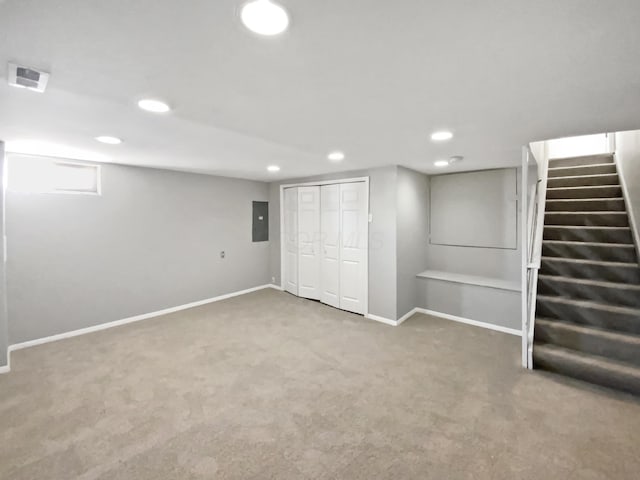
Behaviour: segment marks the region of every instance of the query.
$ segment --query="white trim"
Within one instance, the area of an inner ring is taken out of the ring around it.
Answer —
[[[418,308],[414,308],[404,315],[397,320],[392,320],[385,317],[377,316],[379,315],[369,314],[365,315],[365,318],[369,319],[389,325],[394,326],[398,326],[418,312],[419,310]]]
[[[97,325],[67,332],[42,338],[11,345],[9,346],[8,351],[9,352],[73,337],[124,325],[192,308],[242,295],[264,289],[269,288],[279,288],[270,284],[263,285],[203,300],[161,310],[139,315]]]
[[[370,177],[355,177],[351,178],[328,180],[324,180],[305,182],[301,183],[285,184],[280,185],[281,190],[288,188],[304,186],[317,186],[347,183],[368,182]]]
[[[623,165],[618,159],[619,155],[613,152],[614,159],[614,163],[616,166],[624,200],[626,210],[634,242],[636,247],[636,251],[640,251],[640,235],[638,230],[638,226],[636,223],[634,213],[634,207],[631,202]]]
[[[279,185],[280,215],[279,221],[280,225],[280,289],[285,291],[285,281],[283,273],[285,269],[284,261],[285,257],[285,244],[284,240],[285,236],[284,227],[284,189],[305,186],[317,186],[337,184],[364,182],[366,187],[366,204],[367,226],[367,243],[366,254],[367,260],[365,263],[365,276],[367,280],[364,298],[364,316],[368,318],[369,306],[369,263],[370,247],[369,243],[370,227],[370,177],[367,176],[363,177],[358,177],[328,180],[322,180],[299,183],[285,184]],[[383,323],[396,322],[385,318]]]
[[[519,329],[515,329],[484,322],[474,320],[439,312],[434,311],[422,308],[415,308],[416,312],[458,322],[501,332],[517,336],[521,336],[523,332]]]
[[[4,365],[6,366],[0,366],[0,374],[2,374],[10,372],[10,366],[8,365]],[[9,354],[9,349],[7,352],[8,356]]]
[[[367,314],[366,313],[365,318],[372,320],[392,326],[398,326],[398,322],[390,319],[372,314]]]
[[[533,216],[533,210],[530,211],[528,200],[528,184],[529,164],[532,154],[530,147],[528,145],[522,148],[521,185],[519,194],[521,215],[520,221],[521,276],[521,361],[523,367],[527,368],[527,350],[528,346],[526,332],[527,332],[528,298],[528,286],[527,282],[528,272],[527,266],[529,261],[529,242],[530,238],[528,226],[529,218]],[[531,200],[532,207],[536,202],[535,193],[537,186],[537,177]]]
[[[410,318],[415,314],[418,313],[419,308],[415,308],[410,311],[398,319],[396,323],[398,326],[402,324],[405,321]]]
[[[519,282],[489,277],[456,273],[436,270],[427,270],[415,275],[419,278],[454,283],[476,286],[520,293],[521,291],[521,286]]]
[[[274,284],[270,284],[266,286],[269,288],[271,288],[280,291],[284,291],[284,287],[283,289],[281,286]]]
[[[279,224],[280,236],[279,240],[280,244],[280,286],[283,291],[285,290],[285,279],[283,273],[285,269],[284,265],[285,259],[285,253],[286,247],[285,242],[286,234],[284,230],[284,187],[281,185],[279,189]]]

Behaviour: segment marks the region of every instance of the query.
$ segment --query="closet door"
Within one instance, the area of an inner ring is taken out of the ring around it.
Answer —
[[[339,308],[340,304],[339,292],[340,242],[340,192],[339,185],[325,185],[321,187],[321,275],[320,279],[321,293],[320,300],[324,303]]]
[[[309,186],[307,187],[298,187],[298,295],[302,297],[320,300],[320,200],[320,186]]]
[[[283,231],[285,245],[284,254],[284,286],[285,290],[295,295],[298,295],[298,243],[297,239],[298,235],[298,188],[288,188],[284,190],[284,207],[283,211],[284,221],[284,233]]]
[[[349,183],[340,185],[341,222],[340,227],[341,231],[340,254],[340,308],[354,313],[365,314],[367,298],[368,264],[368,194],[365,183]]]

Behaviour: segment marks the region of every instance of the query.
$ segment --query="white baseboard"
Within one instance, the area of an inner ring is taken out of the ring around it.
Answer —
[[[365,317],[366,318],[392,326],[398,326],[398,322],[390,319],[372,314],[366,314]]]
[[[260,286],[174,307],[93,326],[12,345],[7,348],[8,365],[0,367],[0,374],[10,372],[10,355],[13,351],[44,344],[64,339],[95,332],[152,318],[165,315],[238,296],[268,288],[283,291],[282,287],[272,284],[267,284]],[[397,320],[394,320],[372,314],[365,315],[366,318],[392,326],[398,326],[416,313],[421,313],[466,324],[472,325],[514,335],[521,336],[522,332],[518,330],[456,316],[421,308],[415,308]]]
[[[399,325],[403,323],[403,322],[411,317],[416,313],[418,313],[418,308],[414,308],[399,319],[397,320],[396,324]]]
[[[11,352],[18,350],[61,340],[120,326],[184,310],[227,299],[268,288],[280,289],[276,285],[269,284],[259,286],[190,303],[161,310],[122,319],[76,330],[20,343],[8,346],[8,357],[9,365],[0,367],[0,373],[5,373],[10,371],[10,356]]]
[[[383,317],[372,314],[365,315],[366,318],[393,326],[398,326],[411,317],[415,314],[419,312],[419,308],[415,308],[410,311],[401,317],[397,320],[393,320]]]
[[[422,308],[416,308],[414,313],[421,313],[457,322],[475,326],[493,330],[517,336],[521,336],[522,334],[521,330],[501,326],[485,322],[478,321],[448,314],[434,311]]]

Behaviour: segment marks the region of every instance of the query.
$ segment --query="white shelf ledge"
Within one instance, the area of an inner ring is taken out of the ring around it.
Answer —
[[[473,285],[517,292],[522,291],[519,282],[489,277],[480,276],[433,270],[427,270],[416,275],[420,278],[432,279],[457,283]]]

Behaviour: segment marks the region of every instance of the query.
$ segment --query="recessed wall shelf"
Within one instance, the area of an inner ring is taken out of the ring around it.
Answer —
[[[522,291],[519,282],[496,278],[481,276],[448,272],[435,270],[427,270],[418,274],[417,277],[420,278],[432,279],[457,283],[467,284],[517,292]]]

